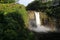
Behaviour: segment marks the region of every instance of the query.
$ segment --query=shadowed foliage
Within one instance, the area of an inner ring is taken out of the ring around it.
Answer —
[[[35,37],[33,32],[29,31],[26,27],[28,23],[28,20],[27,13],[24,6],[23,5],[15,4],[0,4],[0,40],[34,40]]]

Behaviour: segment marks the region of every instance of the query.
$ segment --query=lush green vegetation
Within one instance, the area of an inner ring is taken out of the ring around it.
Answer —
[[[26,27],[28,23],[27,11],[26,11],[24,6],[19,4],[0,4],[0,40],[34,40],[34,33],[29,31]]]
[[[28,17],[27,12],[24,6],[16,3],[18,0],[0,0],[0,40],[36,40],[34,39],[35,37],[34,33],[27,29],[28,25]]]
[[[18,1],[19,0],[0,0],[0,3],[14,3]]]
[[[46,6],[42,3],[38,1],[33,1],[33,2],[29,4],[26,8],[28,10],[34,10],[39,11],[43,9],[43,10],[46,9]]]
[[[33,1],[33,2],[29,4],[26,8],[28,10],[33,10],[40,11],[44,11],[48,8],[51,7],[51,3],[52,5],[51,1],[44,3],[43,3],[39,1]]]
[[[23,19],[26,25],[28,20],[27,17],[27,11],[26,11],[24,6],[23,5],[15,4],[0,4],[0,11],[3,11],[5,16],[6,14],[10,13],[15,12],[17,12],[22,15]]]

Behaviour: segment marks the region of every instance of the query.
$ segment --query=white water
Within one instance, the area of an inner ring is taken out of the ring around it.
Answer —
[[[37,27],[41,25],[40,17],[39,12],[35,12],[35,13],[36,25]]]
[[[34,11],[35,15],[36,24],[34,24],[35,22],[34,21],[30,21],[30,25],[31,27],[28,28],[31,30],[37,32],[47,32],[52,31],[52,29],[48,27],[41,25],[40,17],[39,12],[35,12]],[[37,26],[36,27],[31,26],[33,25],[33,24]],[[53,30],[55,30],[54,28]]]

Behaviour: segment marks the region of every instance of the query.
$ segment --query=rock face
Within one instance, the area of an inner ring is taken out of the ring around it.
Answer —
[[[28,15],[30,20],[31,20],[35,19],[34,15],[34,11],[28,11]]]
[[[46,15],[46,13],[42,12],[40,12],[40,17],[41,25],[43,25],[47,27],[49,27],[53,29],[56,25],[55,26],[56,22],[54,21],[55,20],[51,18]],[[35,16],[34,12],[36,11],[30,11],[29,9],[28,13],[29,21],[31,22],[32,20],[33,27],[35,25],[36,27],[35,23],[36,24],[35,20],[36,22],[35,17]]]

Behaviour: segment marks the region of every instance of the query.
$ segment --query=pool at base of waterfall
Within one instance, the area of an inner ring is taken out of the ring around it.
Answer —
[[[40,26],[36,27],[29,27],[29,30],[36,32],[40,32],[44,33],[42,32],[46,33],[51,32],[55,32],[57,30],[55,29],[56,28],[52,29],[48,27],[43,26]]]

